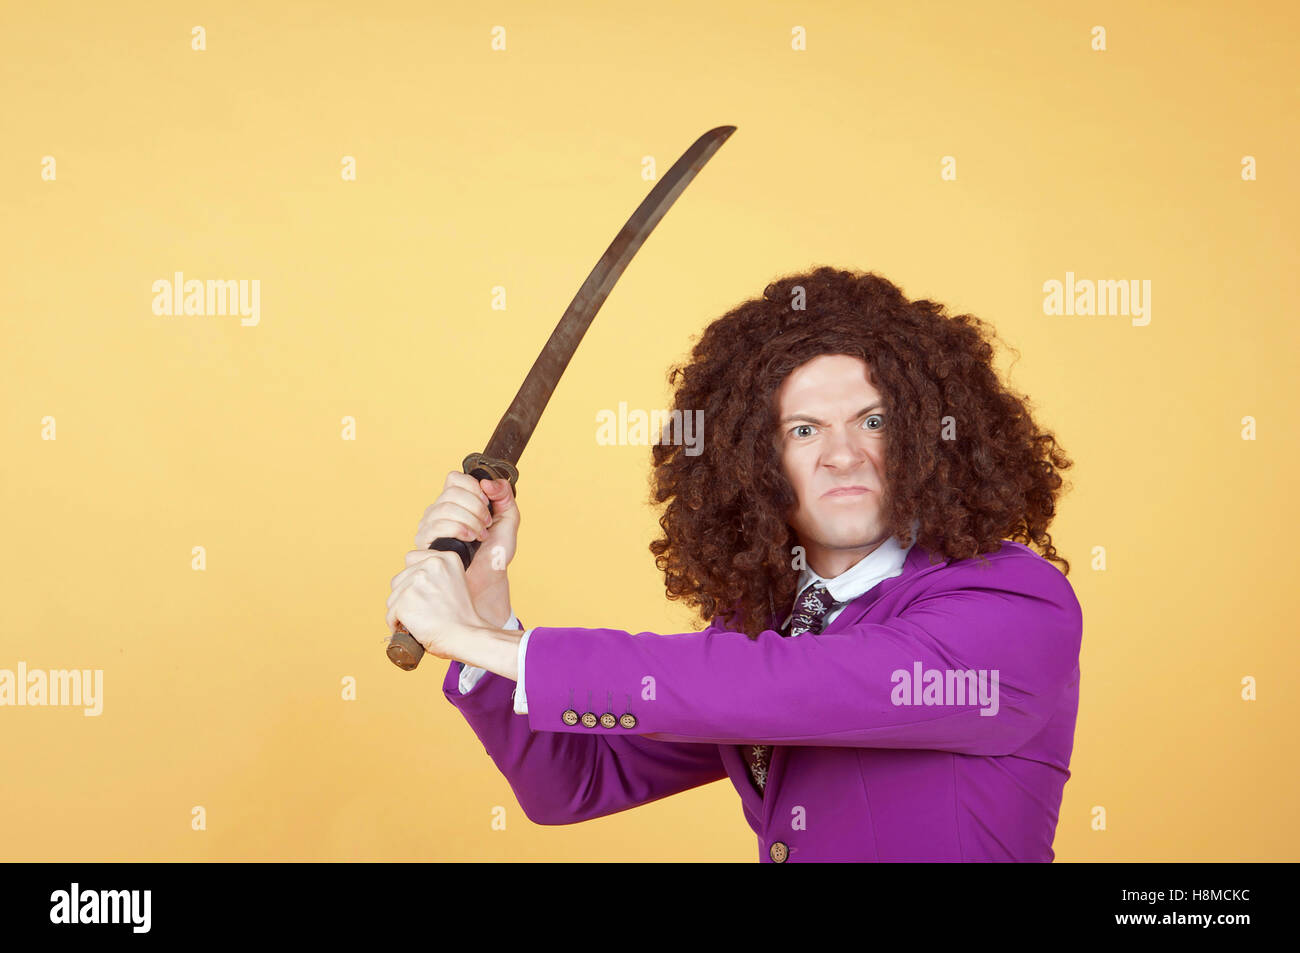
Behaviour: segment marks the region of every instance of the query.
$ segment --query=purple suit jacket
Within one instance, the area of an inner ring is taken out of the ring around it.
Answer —
[[[727,777],[738,791],[762,861],[1050,861],[1064,784],[1067,780],[1077,711],[1082,613],[1073,589],[1059,569],[1023,544],[1005,540],[998,551],[978,558],[930,563],[931,553],[914,544],[899,575],[884,580],[845,607],[822,634],[787,638],[767,629],[755,640],[714,623],[700,632],[666,635],[606,629],[534,627],[525,660],[528,715],[513,713],[514,681],[489,672],[464,696],[458,690],[460,663],[452,661],[442,687],[446,698],[461,711],[535,824],[561,825],[604,816]],[[997,711],[975,699],[910,694],[897,673],[997,670]],[[755,790],[737,746],[767,742],[774,746],[764,796]],[[590,692],[595,714],[631,711],[634,727],[565,725],[564,710],[586,711]]]

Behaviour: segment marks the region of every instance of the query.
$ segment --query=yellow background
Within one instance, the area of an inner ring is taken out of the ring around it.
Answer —
[[[580,826],[535,827],[441,688],[443,660],[403,674],[383,654],[385,602],[423,511],[467,451],[480,449],[572,294],[651,184],[641,177],[644,155],[663,173],[696,136],[719,124],[739,127],[638,253],[589,331],[521,461],[522,536],[511,583],[523,622],[675,632],[699,627],[681,606],[667,603],[647,545],[657,529],[647,498],[649,448],[595,443],[598,409],[666,407],[666,371],[708,322],[783,273],[823,263],[879,271],[906,291],[989,319],[1021,355],[1010,375],[1077,462],[1053,532],[1084,610],[1081,698],[1075,750],[1055,844],[1058,860],[1296,860],[1296,490],[1296,20],[1293,3],[699,3],[397,4],[5,4],[0,53],[3,98],[0,485],[0,668],[103,668],[104,714],[61,708],[0,708],[0,854],[18,860],[351,859],[756,860],[735,790],[725,781]],[[189,278],[260,279],[261,320],[153,315],[151,283],[180,269]],[[1152,321],[1042,314],[1042,283],[1078,277],[1151,280]],[[1241,181],[1242,156],[1257,157],[1259,181]],[[1242,677],[1258,678],[1258,701],[1240,700]],[[358,181],[340,178],[342,156],[356,156]],[[191,547],[206,546],[207,571],[191,570]],[[57,181],[41,181],[42,156],[56,157]],[[357,678],[358,700],[340,700],[343,677]],[[1107,28],[1107,51],[1090,49],[1093,26]],[[791,50],[792,27],[807,28],[807,51]],[[192,806],[207,809],[207,830],[191,831]],[[191,50],[191,26],[206,28],[206,51]],[[493,26],[506,27],[506,51],[489,48]],[[507,288],[507,310],[491,310],[492,287]],[[1245,415],[1258,420],[1258,440],[1240,439]],[[57,418],[57,441],[40,439],[45,415]],[[947,155],[957,158],[957,182],[939,178]],[[343,417],[357,418],[357,440],[341,440]],[[1106,808],[1107,830],[1089,828],[1094,806]],[[506,807],[507,830],[491,829],[493,807]]]

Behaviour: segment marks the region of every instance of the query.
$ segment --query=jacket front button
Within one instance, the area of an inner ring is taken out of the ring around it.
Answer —
[[[591,712],[587,712],[582,715],[581,720],[583,725],[588,728],[594,727],[597,722],[597,716]]]
[[[623,727],[629,729],[634,728],[637,723],[635,716],[630,713],[626,713],[621,716],[618,723]]]
[[[777,840],[770,846],[769,855],[774,863],[784,863],[788,856],[788,848],[786,844]]]
[[[605,729],[613,728],[617,723],[616,716],[608,712],[600,715],[600,723]]]
[[[571,726],[577,724],[579,717],[577,712],[571,708],[563,712],[562,717],[564,724]]]

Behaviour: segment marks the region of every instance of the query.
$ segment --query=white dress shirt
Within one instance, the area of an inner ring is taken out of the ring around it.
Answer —
[[[892,536],[846,571],[831,579],[825,579],[808,567],[801,571],[798,589],[800,595],[808,586],[821,581],[836,602],[846,604],[864,594],[882,581],[901,574],[904,562],[914,542],[920,520],[914,520],[912,525],[913,543],[905,548]],[[514,710],[516,714],[528,714],[524,682],[524,663],[527,644],[533,629],[529,628],[519,642],[517,661],[518,675],[514,697]],[[467,666],[462,663],[459,679],[459,689],[462,695],[472,690],[486,670],[478,667]],[[510,618],[502,628],[523,629],[512,609]],[[827,615],[825,625],[829,625],[846,605],[839,605]],[[782,626],[790,621],[788,615]]]
[[[819,582],[824,584],[833,600],[845,604],[863,595],[885,579],[900,575],[907,556],[915,542],[915,534],[920,522],[915,520],[912,527],[914,539],[912,544],[903,549],[896,537],[891,537],[840,575],[829,579],[823,578],[809,567],[801,571],[798,589],[800,596],[809,585]],[[844,609],[846,605],[839,605],[828,614],[823,628],[831,623]],[[789,622],[793,612],[782,622],[782,628]]]

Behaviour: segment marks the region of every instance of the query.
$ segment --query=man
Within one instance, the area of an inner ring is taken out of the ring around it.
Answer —
[[[505,566],[514,555],[519,516],[506,481],[477,481],[456,472],[420,525],[418,548],[443,534],[484,541],[467,574],[456,556],[417,548],[393,582],[387,623],[401,622],[435,656],[452,659],[443,687],[511,785],[528,818],[542,824],[569,824],[623,810],[728,776],[738,791],[762,861],[1050,861],[1077,713],[1082,612],[1047,532],[1068,459],[994,373],[987,327],[971,315],[950,316],[930,300],[910,301],[880,276],[821,268],[785,277],[708,326],[686,366],[673,371],[676,410],[705,409],[703,453],[689,457],[671,440],[654,447],[655,485],[665,536],[651,544],[671,598],[687,599],[710,624],[700,632],[669,635],[540,625],[523,632],[509,605]]]

